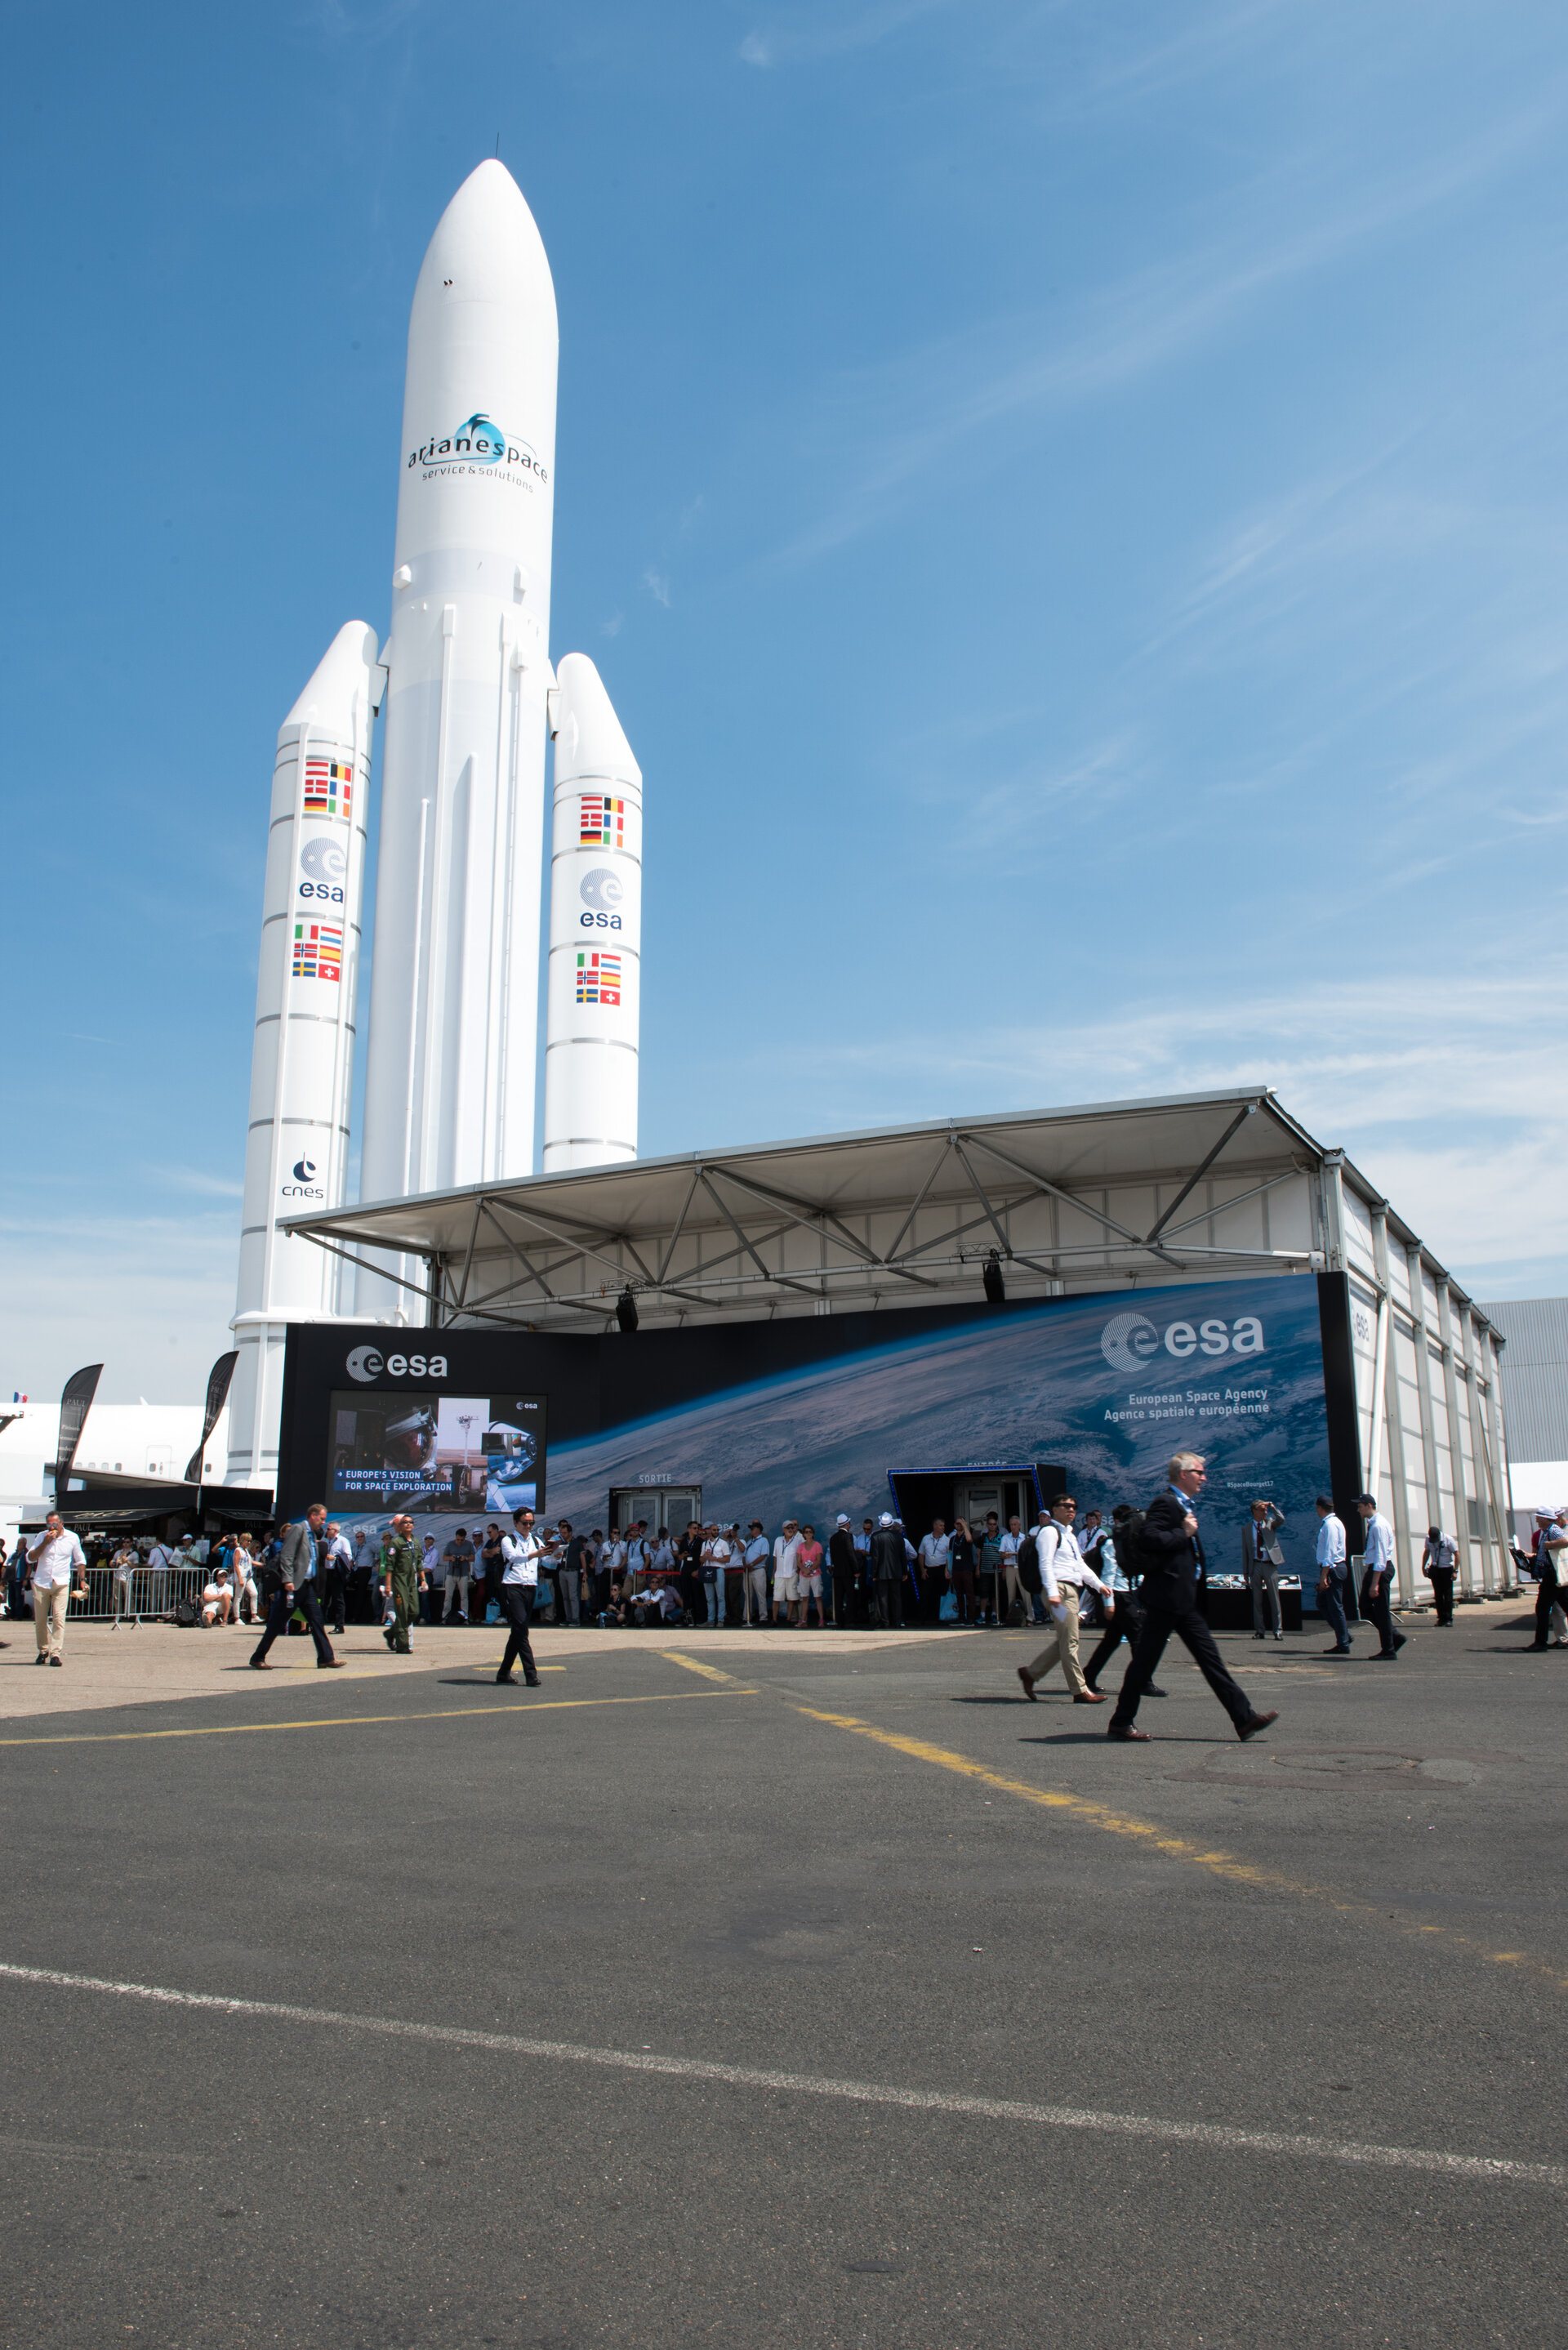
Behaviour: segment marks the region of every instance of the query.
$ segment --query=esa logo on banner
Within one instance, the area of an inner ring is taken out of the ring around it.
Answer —
[[[1232,1354],[1239,1356],[1260,1356],[1265,1347],[1262,1323],[1256,1316],[1241,1316],[1231,1326],[1218,1317],[1204,1318],[1196,1326],[1188,1320],[1175,1320],[1162,1330],[1144,1313],[1130,1310],[1113,1316],[1105,1326],[1101,1338],[1102,1353],[1114,1369],[1125,1375],[1137,1375],[1161,1349],[1179,1361],[1198,1353],[1212,1358]]]
[[[370,1384],[381,1377],[445,1379],[448,1376],[448,1362],[444,1355],[405,1355],[395,1353],[385,1357],[373,1347],[362,1346],[352,1350],[346,1358],[346,1370],[358,1383]]]

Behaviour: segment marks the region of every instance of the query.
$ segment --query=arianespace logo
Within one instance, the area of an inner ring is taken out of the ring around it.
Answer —
[[[350,1351],[346,1359],[346,1370],[358,1383],[369,1384],[382,1377],[444,1379],[448,1375],[447,1358],[442,1355],[404,1355],[398,1353],[384,1356],[373,1347],[362,1346]]]
[[[452,433],[425,442],[409,455],[407,469],[421,470],[424,478],[448,472],[491,473],[497,478],[520,482],[530,474],[543,484],[548,478],[533,448],[524,442],[512,440],[502,427],[482,411],[476,411]]]
[[[1116,1314],[1102,1329],[1101,1352],[1114,1369],[1127,1376],[1137,1375],[1162,1349],[1179,1361],[1198,1353],[1213,1358],[1226,1355],[1250,1356],[1262,1354],[1265,1343],[1261,1321],[1255,1316],[1241,1316],[1231,1325],[1218,1317],[1204,1318],[1196,1325],[1187,1320],[1176,1320],[1161,1328],[1146,1315],[1137,1310]]]
[[[317,1181],[317,1163],[304,1156],[295,1163],[291,1171],[294,1180],[281,1185],[282,1197],[322,1201],[325,1196],[324,1188]]]

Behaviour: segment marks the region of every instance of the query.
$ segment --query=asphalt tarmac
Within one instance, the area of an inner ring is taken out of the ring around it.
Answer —
[[[521,2345],[1563,2345],[1565,2262],[1563,1742],[1568,1651],[1532,1656],[1491,1610],[1413,1633],[1397,1666],[1324,1659],[1321,1636],[1220,1646],[1275,1729],[1244,1748],[1184,1656],[1168,1659],[1145,1747],[1107,1744],[1104,1711],[1018,1692],[1023,1635],[950,1635],[880,1652],[778,1647],[594,1648],[511,1690],[428,1645],[404,1679],[290,1676],[286,1687],[5,1722],[1,2334],[9,2350]]]

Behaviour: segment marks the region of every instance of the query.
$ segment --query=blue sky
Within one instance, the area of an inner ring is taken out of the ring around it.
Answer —
[[[553,645],[597,660],[645,771],[648,810],[642,1135],[646,1153],[887,1122],[1264,1080],[1322,1140],[1343,1145],[1482,1297],[1568,1288],[1563,857],[1568,671],[1567,20],[1546,4],[858,0],[808,5],[524,4],[468,18],[428,4],[221,11],[166,4],[13,17],[2,120],[12,328],[3,373],[9,1170],[0,1223],[0,1389],[48,1393],[79,1360],[105,1357],[104,1398],[194,1399],[231,1312],[265,817],[275,727],[343,619],[386,625],[408,308],[422,251],[449,194],[499,137],[550,252],[562,324]]]

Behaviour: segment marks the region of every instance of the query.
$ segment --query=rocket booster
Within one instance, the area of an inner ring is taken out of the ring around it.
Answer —
[[[266,858],[235,1321],[238,1357],[230,1397],[228,1482],[262,1484],[274,1477],[286,1325],[336,1311],[336,1266],[328,1254],[278,1232],[279,1218],[343,1202],[347,1169],[372,721],[384,685],[373,631],[357,620],[343,627],[285,721],[277,736]]]
[[[557,344],[555,294],[542,240],[520,190],[499,161],[485,161],[460,187],[439,223],[420,273],[410,314],[382,756],[379,831],[360,1196],[371,1201],[531,1172],[533,1149]],[[408,1311],[391,1286],[369,1273],[360,1276],[358,1310],[384,1315]]]
[[[593,661],[575,652],[562,658],[549,711],[556,745],[543,1166],[545,1173],[636,1158],[640,1000],[642,776]]]

